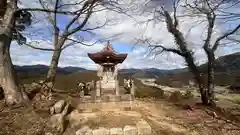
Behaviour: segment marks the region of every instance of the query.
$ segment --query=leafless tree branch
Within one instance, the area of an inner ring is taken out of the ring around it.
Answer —
[[[55,51],[56,49],[45,48],[37,47],[36,48],[36,44],[39,44],[39,42],[35,42],[33,41],[30,43],[25,43],[24,45],[33,49],[44,51]]]
[[[214,44],[213,45],[212,49],[214,52],[217,48],[221,40],[222,40],[233,34],[240,29],[240,23],[239,25],[234,28],[234,29],[229,32],[227,32],[223,35],[217,38]]]

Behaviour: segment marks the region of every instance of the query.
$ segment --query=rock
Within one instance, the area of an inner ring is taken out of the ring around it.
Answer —
[[[206,113],[211,116],[215,118],[218,117],[216,113],[216,112],[208,110],[205,110]]]
[[[41,85],[35,82],[33,82],[30,86],[32,89],[37,88],[39,88]]]
[[[50,107],[50,115],[54,115],[55,113],[54,107]]]
[[[69,113],[71,109],[71,105],[69,104],[67,104],[64,108],[61,114],[64,116],[65,116]]]
[[[131,111],[132,109],[129,105],[128,107],[124,107],[123,110],[126,111]]]
[[[127,125],[128,126],[125,126],[123,130],[124,134],[125,135],[137,135],[137,128],[136,127]]]
[[[138,134],[139,135],[151,135],[151,131],[152,133],[150,125],[144,120],[140,120],[136,125],[137,126]]]
[[[50,132],[46,132],[48,133],[45,133],[45,135],[54,135],[54,134]]]
[[[57,129],[57,131],[64,132],[64,131],[66,127],[66,122],[65,117],[61,114],[56,114],[52,116],[51,116],[50,120],[51,124],[51,127]]]
[[[212,117],[216,118],[217,117],[218,117],[216,113],[217,112],[212,112]]]
[[[188,104],[186,104],[182,106],[183,108],[184,109],[193,111],[193,109],[192,105]]]
[[[92,131],[88,126],[84,126],[84,127],[76,131],[76,135],[92,135]]]
[[[98,129],[96,129],[92,131],[92,135],[109,135],[109,130],[105,128],[101,127]]]
[[[63,100],[58,100],[60,101],[56,102],[54,106],[53,106],[56,114],[59,113],[61,113],[64,107],[66,102]]]
[[[110,135],[123,135],[123,131],[122,128],[111,128],[110,131]]]

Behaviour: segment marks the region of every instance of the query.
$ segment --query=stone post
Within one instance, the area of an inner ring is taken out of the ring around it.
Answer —
[[[82,89],[80,92],[80,97],[84,97],[84,91]]]
[[[97,82],[96,95],[96,97],[100,97],[101,95],[101,80],[100,80],[98,81]]]
[[[119,96],[120,95],[119,90],[119,81],[117,80],[115,80],[116,85],[115,83],[115,85],[116,89],[115,87],[116,92],[116,96]]]
[[[135,94],[135,87],[134,82],[135,81],[131,80],[131,84],[132,84],[130,92],[132,100],[134,100]]]

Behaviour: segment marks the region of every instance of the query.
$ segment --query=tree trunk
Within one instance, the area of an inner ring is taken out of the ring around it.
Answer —
[[[61,53],[61,51],[59,48],[57,51],[56,49],[53,53],[51,61],[47,75],[48,85],[48,86],[52,88],[54,86],[56,75],[58,65]]]
[[[194,62],[194,60],[192,54],[190,52],[186,52],[184,56],[186,63],[187,63],[190,70],[194,76],[195,79],[198,84],[198,86],[201,96],[202,103],[206,105],[209,103],[208,100],[208,94],[204,86],[203,76],[202,75],[198,68]]]
[[[4,33],[0,33],[0,77],[0,84],[4,91],[4,94],[5,100],[8,105],[19,104],[23,102],[24,101],[28,100],[28,98],[24,92],[25,91],[21,91],[21,89],[19,85],[17,80],[17,76],[12,63],[10,56],[10,52],[11,34]]]
[[[13,0],[9,1],[4,16],[0,18],[1,19],[0,24],[0,84],[4,92],[5,102],[9,105],[19,104],[22,103],[28,99],[27,95],[21,89],[18,83],[17,79],[17,75],[13,67],[13,66],[10,55],[10,46],[12,39],[12,30],[14,27],[15,21],[14,14],[15,10],[17,7],[17,1]]]
[[[51,90],[54,86],[57,70],[60,57],[62,51],[61,49],[64,44],[65,40],[65,38],[59,38],[61,39],[56,38],[59,36],[55,36],[54,38],[54,42],[53,43],[55,47],[55,51],[54,49],[51,61],[47,75],[47,83],[48,81],[47,85]]]
[[[176,43],[179,45],[179,48],[181,52],[183,57],[184,57],[186,64],[187,62],[188,67],[194,76],[195,80],[197,81],[199,90],[201,95],[201,99],[203,104],[206,105],[208,104],[208,94],[205,88],[203,77],[199,69],[194,62],[193,54],[187,48],[187,43],[186,43],[182,33],[179,30],[175,29],[171,31],[172,32],[175,38]]]
[[[215,88],[214,83],[214,65],[215,59],[214,52],[212,50],[208,49],[204,49],[207,55],[208,59],[208,71],[207,69],[208,76],[207,91],[209,99],[208,100],[209,104],[214,104],[214,86]]]

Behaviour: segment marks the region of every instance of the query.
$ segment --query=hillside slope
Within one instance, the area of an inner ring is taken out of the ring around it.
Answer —
[[[216,58],[215,71],[215,81],[216,85],[226,86],[227,85],[240,85],[240,80],[235,79],[238,78],[240,78],[240,53],[236,53],[232,54],[220,57],[217,60]],[[176,87],[181,87],[184,85],[188,85],[190,80],[194,80],[193,76],[190,72],[186,71],[184,72],[182,72],[167,76],[161,77],[156,81],[158,84],[171,86]],[[199,67],[201,71],[203,71],[205,74],[207,71],[207,64],[204,64]],[[206,74],[204,75],[205,81],[207,81],[207,77]]]

